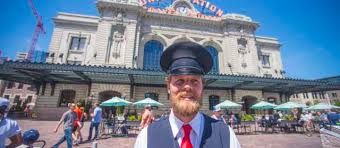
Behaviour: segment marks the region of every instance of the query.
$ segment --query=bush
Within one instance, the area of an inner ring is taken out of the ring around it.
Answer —
[[[128,116],[128,121],[135,121],[136,119],[135,115],[132,115]]]
[[[254,119],[255,118],[251,115],[249,114],[245,114],[241,116],[241,121],[253,121]]]
[[[293,121],[294,120],[294,116],[292,115],[285,115],[281,118],[283,118],[283,120]]]
[[[338,101],[334,103],[335,106],[339,106],[340,108],[340,101]]]
[[[142,120],[142,116],[138,116],[138,121],[141,121]]]

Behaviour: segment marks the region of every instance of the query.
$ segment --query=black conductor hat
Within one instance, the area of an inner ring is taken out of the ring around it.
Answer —
[[[160,61],[160,63],[162,70],[168,74],[173,75],[203,75],[207,73],[211,70],[213,61],[212,62],[212,57],[205,47],[199,44],[193,42],[185,41],[186,42],[181,42],[173,44],[166,49],[162,54]]]

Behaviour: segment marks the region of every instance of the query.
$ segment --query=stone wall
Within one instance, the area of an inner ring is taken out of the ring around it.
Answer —
[[[86,100],[88,97],[87,93],[88,91],[88,86],[86,85],[72,84],[56,84],[55,87],[54,93],[55,94],[51,95],[51,85],[47,82],[45,92],[46,93],[42,94],[43,89],[40,89],[40,95],[37,97],[36,106],[34,109],[37,113],[38,119],[51,120],[58,120],[61,116],[63,112],[67,110],[67,107],[59,107],[60,95],[63,89],[64,90],[72,90],[76,91],[74,103],[80,100]]]
[[[263,98],[262,91],[260,90],[235,90],[235,100],[236,98],[235,102],[239,102],[242,101],[242,97],[248,96],[252,96],[258,98]]]

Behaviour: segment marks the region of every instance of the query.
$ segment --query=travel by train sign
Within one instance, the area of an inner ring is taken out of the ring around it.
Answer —
[[[165,3],[165,1],[159,0],[140,0],[140,4],[147,7],[147,11],[150,12],[168,14],[175,15],[179,15],[192,17],[208,19],[213,20],[218,20],[224,13],[224,11],[216,6],[216,5],[208,1],[204,0],[192,0],[187,2],[189,2],[197,7],[203,11],[199,12],[195,11],[186,7],[185,5],[181,5],[176,8],[173,8],[165,6],[161,7],[160,5],[171,5],[173,1],[174,0],[171,0],[170,4]],[[204,12],[204,11],[209,11],[205,13]]]

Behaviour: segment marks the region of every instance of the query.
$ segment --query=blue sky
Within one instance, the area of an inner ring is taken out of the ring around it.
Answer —
[[[228,13],[239,13],[249,16],[255,21],[260,22],[260,27],[257,31],[256,35],[278,38],[282,45],[281,52],[283,64],[288,76],[296,78],[313,79],[331,76],[340,75],[340,15],[340,1],[336,0],[209,0],[217,5]],[[0,20],[0,49],[2,49],[4,55],[14,58],[17,51],[26,51],[29,47],[30,42],[36,25],[36,21],[26,0],[1,0],[0,11],[1,9]],[[37,49],[47,50],[53,29],[53,23],[52,18],[56,16],[58,12],[64,12],[94,15],[98,15],[95,5],[95,0],[34,0],[38,12],[43,16],[43,20],[47,33],[39,38]]]

